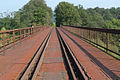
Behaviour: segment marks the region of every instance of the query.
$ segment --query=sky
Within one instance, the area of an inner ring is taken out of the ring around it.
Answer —
[[[64,1],[69,2],[75,5],[79,5],[79,4],[83,5],[84,8],[92,8],[97,7],[104,8],[119,7],[120,7],[120,0],[45,0],[47,5],[53,9],[54,11],[55,7],[60,3],[58,2]],[[10,12],[17,11],[21,8],[27,3],[31,0],[1,0],[0,3],[0,13],[6,12]]]

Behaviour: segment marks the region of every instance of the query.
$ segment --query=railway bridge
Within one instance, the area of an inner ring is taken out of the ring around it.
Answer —
[[[0,80],[120,80],[120,43],[119,45],[120,39],[120,30],[111,29],[91,28],[75,26],[62,25],[59,27],[51,27],[47,26],[31,27],[21,29],[9,30],[0,32]]]

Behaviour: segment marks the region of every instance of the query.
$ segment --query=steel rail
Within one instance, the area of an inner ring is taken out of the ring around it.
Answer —
[[[43,52],[45,48],[47,43],[48,43],[51,33],[52,30],[51,30],[46,37],[40,46],[36,53],[31,60],[25,69],[18,78],[20,80],[31,80],[35,72],[39,62],[41,62],[40,59],[41,61],[41,57],[43,54]]]
[[[35,80],[37,77],[37,75],[42,65],[45,54],[45,50],[47,47],[49,42],[49,38],[50,40],[52,29],[48,37],[46,42],[45,43],[43,47],[43,49],[41,49],[41,53],[36,65],[34,69],[33,75],[32,75],[30,79],[33,80]]]
[[[57,32],[61,46],[63,47],[63,53],[64,51],[63,55],[64,54],[70,69],[73,80],[88,80],[89,78],[82,68],[80,64],[75,57],[72,51],[69,46],[66,42],[62,37],[58,30],[57,31]]]
[[[104,66],[104,64],[102,64],[99,60],[89,53],[90,52],[85,49],[80,45],[66,33],[61,29],[60,29],[65,35],[73,41],[73,43],[75,43],[87,56],[95,63],[97,63],[95,64],[101,68],[101,71],[102,69],[104,73],[105,71],[105,75],[106,74],[114,80],[119,80],[120,78],[119,76],[118,76],[109,69],[108,67]]]
[[[60,45],[62,49],[60,50],[62,50],[62,54],[66,55],[62,57],[67,60],[63,62],[65,63],[64,64],[69,66],[65,67],[68,69],[66,69],[68,73],[69,79],[74,80],[88,80],[88,78],[82,69],[75,57],[72,52],[72,51],[68,45],[61,36],[57,29],[56,30],[57,34]],[[34,80],[36,79],[40,69],[41,69],[42,63],[43,65],[43,60],[45,56],[45,49],[46,49],[49,42],[49,38],[50,40],[52,29],[44,40],[34,56],[33,57],[23,72],[23,74],[22,72],[18,79],[21,80]],[[68,61],[67,62],[67,63],[64,62]]]
[[[120,30],[118,29],[111,29],[95,28],[84,27],[76,26],[70,26],[66,25],[62,26],[61,24],[61,28],[63,28],[63,29],[68,31],[79,37],[85,41],[93,45],[106,53],[115,58],[119,60],[120,60],[120,43],[119,45],[120,39]]]

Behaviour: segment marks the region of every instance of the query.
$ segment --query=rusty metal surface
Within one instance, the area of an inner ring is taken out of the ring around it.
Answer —
[[[36,79],[34,80],[68,80],[68,78],[67,71],[66,71],[62,56],[62,52],[61,51],[59,42],[57,36],[55,29],[55,27],[52,33],[48,44],[46,49],[45,50],[44,54],[45,54],[43,62],[38,73],[38,75]]]
[[[0,80],[14,80],[18,78],[22,73],[28,64],[30,64],[30,60],[34,58],[33,57],[34,55],[35,57],[34,63],[32,63],[33,66],[30,65],[31,68],[28,67],[28,72],[35,67],[35,71],[32,73],[30,73],[33,76],[29,79],[32,80],[69,80],[70,78],[70,74],[67,68],[68,68],[68,65],[72,70],[70,71],[72,71],[76,80],[80,77],[82,78],[79,80],[89,80],[87,79],[96,80],[119,80],[120,74],[120,62],[112,57],[108,55],[79,38],[66,31],[62,29],[60,30],[58,27],[58,32],[57,33],[55,27],[50,35],[49,33],[49,37],[46,35],[50,32],[50,28],[47,29],[41,32],[38,32],[32,35],[27,38],[18,40],[19,41],[18,43],[14,43],[15,46],[10,48],[6,50],[5,51],[6,54],[2,55],[0,55]],[[24,30],[24,32],[23,36],[26,36],[30,34],[31,33],[30,30]],[[65,56],[67,57],[67,61],[69,62],[69,65],[65,64]],[[35,56],[35,54],[37,50],[39,54],[40,55]],[[87,38],[86,34],[85,33],[81,34],[83,35]],[[42,43],[44,43],[43,44],[42,48],[39,48]],[[78,74],[77,73],[79,72],[76,71],[80,71],[82,73]],[[19,36],[22,36],[21,31]],[[83,75],[78,77],[77,76],[81,74]],[[13,30],[13,35],[15,35],[15,34]],[[32,33],[35,32],[33,29]],[[26,74],[29,76],[29,73],[27,73]],[[63,50],[60,48],[63,47]],[[59,37],[58,34],[59,33],[60,33]],[[24,79],[26,78],[22,78],[22,80]],[[74,66],[78,65],[77,66],[77,67]],[[84,77],[84,78],[81,77],[85,76]],[[34,64],[36,64],[37,62],[37,65]]]
[[[73,26],[62,26],[60,27],[76,35],[77,36],[78,36],[82,39],[90,43],[91,43],[91,44],[96,46],[110,55],[117,59],[120,59],[120,53],[119,55],[120,51],[120,39],[119,41],[120,37],[120,30],[116,29],[108,29],[94,28],[83,27]]]
[[[66,27],[71,27],[78,28],[79,30],[79,28],[88,30],[97,31],[103,32],[116,34],[120,34],[120,29],[110,29],[98,28],[94,28],[86,27],[74,26],[66,25],[62,25]]]
[[[7,49],[9,45],[13,43],[13,45],[14,47],[17,42],[18,41],[27,37],[28,37],[34,33],[35,33],[42,30],[49,28],[50,27],[44,26],[45,27],[41,26],[43,27],[38,26],[40,27],[33,27],[35,28],[30,27],[21,29],[16,29],[12,30],[0,31],[1,38],[0,41],[0,55],[2,51],[3,52],[5,53],[6,47]]]
[[[83,67],[83,68],[87,74],[89,78],[90,76],[91,80],[107,80],[105,79],[111,80],[110,77],[106,76],[106,74],[102,72],[102,71],[97,65],[96,67],[96,63],[95,65],[91,60],[83,51],[79,49],[79,47],[74,44],[75,43],[71,41],[73,40],[71,40],[64,34],[62,34],[64,33],[59,30],[63,38],[66,40],[73,52],[79,62]],[[85,44],[84,46],[86,46]]]
[[[57,28],[57,31],[61,45],[62,50],[64,57],[64,59],[67,61],[65,61],[67,66],[68,63],[67,69],[68,67],[67,71],[69,72],[69,79],[72,80],[89,80],[89,77],[88,76],[84,71],[78,61],[74,55],[74,54],[70,47],[69,46],[69,45],[59,32]]]
[[[115,58],[112,57],[106,54],[93,46],[77,37],[71,34],[64,30],[64,32],[68,34],[74,41],[70,41],[72,42],[68,44],[73,44],[71,43],[76,42],[78,45],[77,46],[79,45],[80,48],[78,48],[82,50],[81,51],[77,51],[77,47],[76,49],[75,45],[71,45],[73,51],[75,48],[76,52],[76,53],[81,52],[77,55],[75,55],[81,57],[81,63],[85,64],[84,62],[86,62],[86,64],[84,67],[88,67],[89,65],[89,68],[85,68],[86,70],[87,71],[91,74],[89,75],[93,75],[93,77],[97,76],[101,76],[101,77],[102,78],[106,75],[104,75],[103,77],[103,73],[106,74],[107,74],[107,76],[111,77],[111,79],[115,80],[119,80],[120,78],[120,71],[119,73],[120,67],[120,61],[115,59]],[[88,63],[88,61],[94,62],[92,64]],[[96,71],[94,70],[98,68],[98,70],[96,70]],[[96,65],[96,67],[94,66],[92,65]],[[99,74],[100,73],[100,75],[95,75],[98,74]],[[84,55],[83,56],[83,57],[80,56]],[[100,77],[98,78],[96,79],[99,79]],[[105,80],[103,79],[101,79],[101,80]],[[100,72],[98,72],[99,70]],[[80,54],[81,53],[83,54]],[[94,63],[96,64],[93,64]],[[99,73],[96,73],[97,72]]]
[[[10,48],[6,50],[6,54],[2,55],[0,55],[0,80],[15,80],[17,78],[27,65],[28,63],[31,59],[37,50],[44,39],[49,31],[51,30],[49,29],[44,30],[43,32],[39,32],[35,34],[34,34],[28,38],[24,39],[25,40],[19,43],[14,47]]]
[[[30,76],[32,76],[32,74],[34,71],[33,67],[34,69],[35,65],[36,67],[37,61],[42,53],[42,49],[43,51],[44,46],[48,39],[50,35],[50,34],[51,30],[47,35],[43,42],[42,41],[42,45],[41,43],[40,46],[36,52],[34,57],[33,55],[33,57],[28,65],[24,71],[25,72],[20,75],[19,79],[24,80],[29,80]]]

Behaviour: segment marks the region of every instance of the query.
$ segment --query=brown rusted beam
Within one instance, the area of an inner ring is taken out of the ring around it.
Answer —
[[[95,31],[108,33],[119,34],[120,34],[120,29],[108,29],[100,28],[96,28],[84,27],[76,26],[72,26],[64,25],[64,27],[71,27],[75,28],[84,29]]]
[[[33,31],[32,32],[33,29],[31,27],[31,35]]]
[[[7,43],[9,46],[9,42],[10,38],[9,40],[9,34],[7,32]]]
[[[28,29],[28,37],[30,34],[30,29]]]
[[[13,31],[13,44],[15,47],[15,31]]]
[[[3,51],[5,54],[5,48],[6,50],[5,46],[6,48],[5,43],[6,43],[5,40],[5,34],[2,34],[2,41],[3,39],[2,43],[3,47]]]
[[[91,31],[89,29],[90,35],[90,41],[91,39]]]
[[[26,37],[26,28],[24,31],[24,37]]]
[[[6,47],[7,46],[12,43],[13,43],[14,47],[15,46],[15,42],[22,39],[22,37],[27,37],[27,35],[29,35],[33,33],[34,31],[34,33],[40,31],[41,28],[42,28],[42,31],[47,28],[49,27],[47,26],[45,27],[36,27],[33,28],[31,27],[19,29],[9,30],[4,31],[0,31],[0,35],[2,35],[1,39],[2,38],[0,41],[1,43],[1,52],[5,51]],[[20,35],[15,35],[17,33]],[[12,37],[9,36],[12,35]],[[17,41],[16,39],[17,37]],[[11,33],[12,33],[12,34],[11,35]],[[11,41],[12,41],[12,42],[11,43]]]
[[[109,47],[109,33],[106,33],[107,38],[106,47],[108,49]],[[108,52],[108,51],[107,49],[106,52]]]
[[[21,34],[21,29],[19,32],[19,39],[21,40],[22,35]]]

